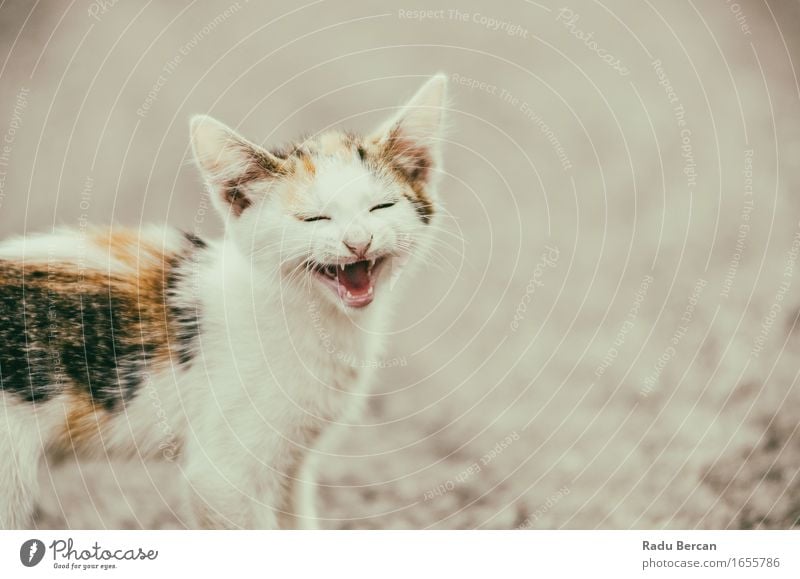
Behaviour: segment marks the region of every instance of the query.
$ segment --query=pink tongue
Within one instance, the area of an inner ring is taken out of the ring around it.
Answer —
[[[352,293],[363,293],[367,291],[371,284],[371,282],[368,271],[368,262],[364,261],[360,261],[346,266],[344,270],[338,270],[338,277],[339,283]]]

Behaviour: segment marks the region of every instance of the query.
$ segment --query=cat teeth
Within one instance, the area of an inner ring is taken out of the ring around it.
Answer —
[[[373,288],[374,287],[370,286],[367,293],[368,295],[372,295],[373,293]]]
[[[352,298],[354,297],[352,293],[348,290],[346,291],[346,295],[348,298]]]
[[[340,265],[341,270],[344,271],[345,269],[345,265],[346,264],[342,263]]]

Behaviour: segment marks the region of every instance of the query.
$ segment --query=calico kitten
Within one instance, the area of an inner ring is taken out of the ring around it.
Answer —
[[[179,455],[197,527],[211,528],[255,528],[314,527],[315,518],[306,457],[332,423],[353,420],[368,383],[370,362],[381,356],[383,328],[396,293],[397,275],[419,259],[431,243],[437,217],[436,177],[440,170],[440,145],[447,77],[438,75],[429,80],[399,113],[371,136],[329,131],[279,151],[264,150],[208,116],[195,117],[190,125],[193,153],[227,230],[221,240],[209,241],[171,229],[63,231],[0,243],[0,478],[0,527],[22,528],[32,524],[38,471],[53,453],[141,458]]]

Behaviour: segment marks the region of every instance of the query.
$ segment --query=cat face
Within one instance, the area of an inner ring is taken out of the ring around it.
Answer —
[[[427,82],[400,112],[369,137],[336,131],[320,134],[286,149],[269,151],[248,141],[224,125],[206,116],[192,119],[192,142],[194,153],[218,210],[225,220],[228,233],[244,255],[249,256],[255,272],[282,276],[282,282],[292,290],[312,291],[346,311],[367,306],[389,287],[387,281],[399,275],[410,259],[422,253],[429,244],[437,212],[436,179],[440,169],[440,146],[447,77],[439,74]]]

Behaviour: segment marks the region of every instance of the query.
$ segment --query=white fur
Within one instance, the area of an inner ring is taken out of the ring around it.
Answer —
[[[150,377],[120,415],[104,429],[94,454],[172,458],[179,449],[196,519],[191,526],[223,528],[315,527],[313,472],[306,459],[335,423],[355,420],[371,379],[366,363],[382,356],[384,330],[397,289],[388,283],[408,261],[409,254],[419,255],[429,242],[431,226],[423,225],[410,203],[402,199],[401,183],[375,177],[355,158],[334,155],[318,163],[316,175],[299,194],[303,211],[328,215],[331,220],[305,223],[289,212],[280,180],[249,186],[246,191],[256,202],[236,218],[217,194],[221,175],[236,174],[238,159],[226,145],[242,138],[207,116],[193,122],[193,149],[227,227],[224,239],[211,243],[182,288],[186,300],[200,299],[202,316],[199,350],[188,370],[171,368]],[[0,525],[13,528],[30,522],[37,467],[44,449],[64,418],[64,400],[60,398],[41,404],[31,421],[31,405],[4,395],[0,420],[0,452],[8,458],[0,470]],[[349,257],[344,242],[359,242],[371,237],[373,253],[390,256],[391,263],[381,271],[374,302],[361,310],[350,309],[300,265],[309,258],[328,263]],[[126,267],[95,249],[75,250],[83,234],[73,231],[0,245],[0,258],[49,259],[81,263],[83,267],[124,272]],[[445,79],[441,74],[430,81],[389,125],[402,124],[421,139],[432,139],[440,130]],[[169,251],[180,239],[175,231],[147,232]],[[393,208],[370,212],[369,208],[390,199],[401,199]],[[291,473],[295,484],[282,488],[282,473]],[[429,142],[431,156],[439,160],[438,143]],[[436,195],[432,183],[428,195]]]

